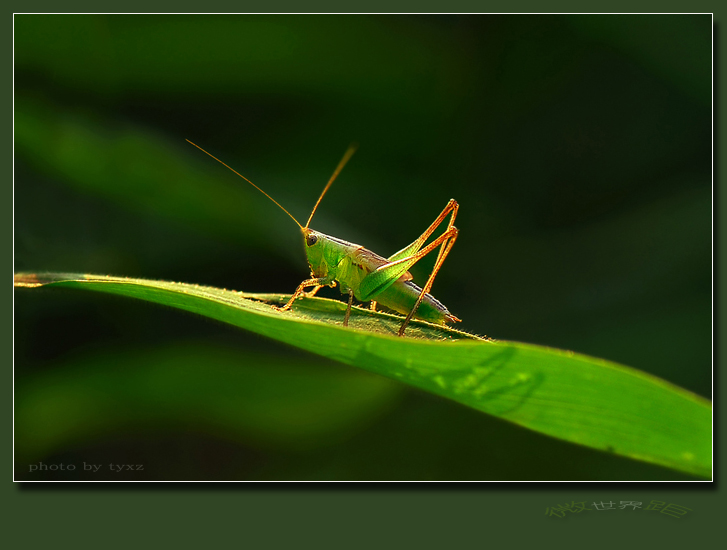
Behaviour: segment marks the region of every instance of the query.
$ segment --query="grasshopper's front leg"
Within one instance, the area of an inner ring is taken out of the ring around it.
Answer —
[[[323,286],[331,285],[332,280],[326,277],[321,278],[317,278],[305,280],[299,285],[294,293],[289,300],[283,307],[279,308],[279,311],[284,311],[289,310],[295,300],[305,294],[305,288],[312,287],[310,286],[316,287],[313,292],[314,293]]]
[[[320,285],[319,285],[314,287],[311,291],[305,292],[302,293],[302,296],[307,298],[314,297],[317,293],[324,286]],[[334,286],[334,283],[332,283],[331,286]]]

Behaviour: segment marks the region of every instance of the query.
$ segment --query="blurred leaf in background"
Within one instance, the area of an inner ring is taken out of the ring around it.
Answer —
[[[256,292],[291,292],[308,273],[297,227],[260,193],[184,141],[195,141],[259,185],[303,220],[350,141],[362,145],[316,213],[315,228],[388,256],[415,239],[452,196],[460,202],[460,237],[432,289],[470,332],[573,350],[634,366],[709,398],[711,389],[711,16],[227,16],[15,15],[15,270],[114,274],[189,282]],[[18,479],[56,479],[60,472],[29,473],[27,465],[39,462],[146,462],[163,479],[682,479],[681,474],[612,457],[533,434],[462,407],[193,316],[112,297],[39,291],[15,297],[16,444]],[[431,270],[433,258],[413,271],[419,281]]]

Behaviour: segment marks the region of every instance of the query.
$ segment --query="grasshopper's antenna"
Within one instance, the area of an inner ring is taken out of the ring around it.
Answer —
[[[332,184],[348,161],[358,148],[358,143],[352,143],[347,150],[321,194],[316,203],[305,226],[306,230],[309,226],[311,221],[322,199]]]
[[[262,193],[273,202],[287,214],[288,214],[302,230],[304,229],[298,221],[283,207],[269,195],[264,191],[252,182],[247,178],[232,168],[228,165],[194,143],[187,139],[186,141],[199,149],[232,171],[250,184]]]

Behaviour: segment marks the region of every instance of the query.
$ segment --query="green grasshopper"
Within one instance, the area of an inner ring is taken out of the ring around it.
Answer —
[[[361,246],[310,229],[310,223],[321,201],[336,178],[357,148],[351,145],[339,163],[317,201],[304,227],[291,214],[269,195],[241,174],[197,145],[187,140],[191,144],[219,162],[245,180],[267,197],[293,219],[300,229],[303,235],[308,263],[311,270],[311,278],[304,280],[298,287],[287,303],[279,310],[284,311],[290,309],[295,300],[301,297],[312,297],[324,286],[334,287],[338,285],[342,294],[348,294],[349,298],[343,324],[347,327],[354,297],[361,302],[371,302],[370,309],[375,312],[377,303],[406,316],[398,331],[398,336],[403,336],[407,326],[413,317],[444,326],[448,322],[461,322],[445,306],[429,294],[434,280],[457,238],[458,230],[453,224],[458,211],[458,204],[453,198],[426,231],[411,244],[388,258],[381,257]],[[436,248],[440,248],[433,269],[424,287],[417,286],[408,270],[417,262]],[[445,232],[425,247],[426,241],[448,215],[449,219]],[[311,292],[304,291],[312,286]]]

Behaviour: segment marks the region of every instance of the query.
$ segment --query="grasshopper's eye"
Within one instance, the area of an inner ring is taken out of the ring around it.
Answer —
[[[318,238],[315,234],[309,234],[306,238],[306,243],[308,247],[312,246],[317,242]]]

